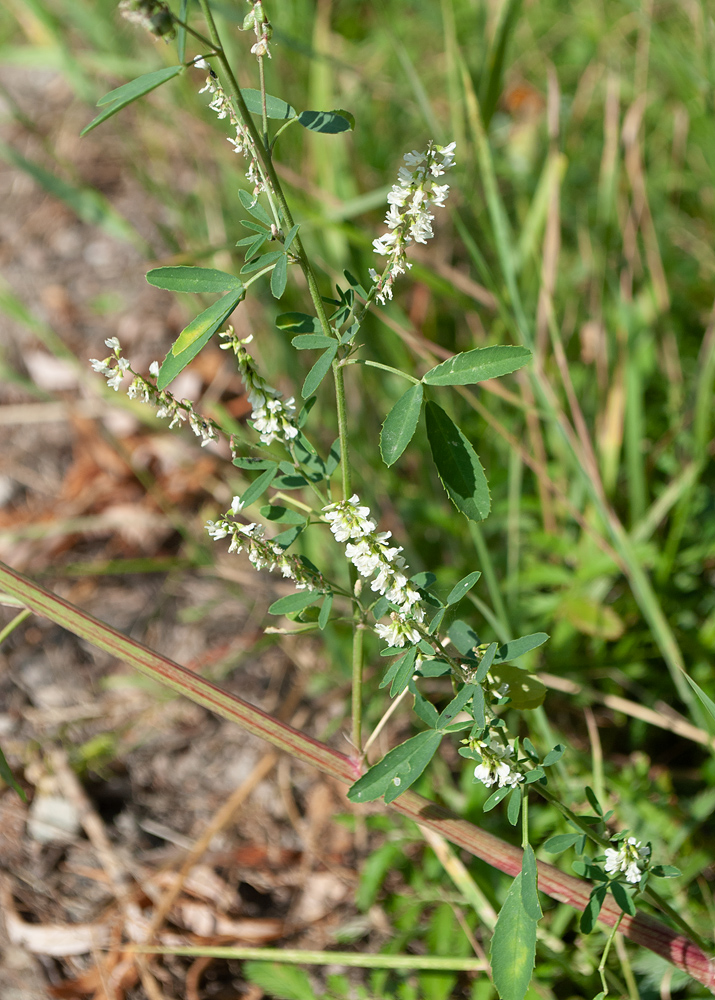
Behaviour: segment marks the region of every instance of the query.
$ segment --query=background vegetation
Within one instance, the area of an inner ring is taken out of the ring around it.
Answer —
[[[354,134],[331,137],[289,131],[277,157],[304,240],[324,269],[324,292],[345,267],[360,276],[375,262],[370,241],[381,232],[385,195],[405,151],[457,139],[448,211],[437,220],[437,240],[415,259],[391,306],[375,310],[365,327],[370,357],[419,374],[452,352],[495,343],[524,343],[536,352],[532,369],[460,397],[457,417],[479,451],[492,489],[492,516],[482,525],[468,524],[448,503],[424,456],[423,432],[390,472],[377,475],[379,426],[402,387],[365,369],[360,392],[348,381],[360,494],[401,541],[413,570],[443,568],[445,586],[479,567],[470,614],[483,642],[546,630],[552,638],[531,661],[552,690],[533,722],[548,747],[561,740],[572,748],[557,773],[562,798],[584,805],[583,787],[589,783],[664,863],[676,863],[685,873],[662,890],[709,940],[713,921],[715,770],[704,733],[708,721],[679,674],[682,667],[712,695],[715,642],[715,504],[713,464],[715,153],[715,23],[708,3],[557,2],[280,0],[270,8],[275,44],[266,88],[297,107],[348,108],[358,121]],[[133,77],[174,61],[169,48],[122,23],[106,0],[13,0],[0,11],[0,55],[8,136],[0,154],[81,219],[134,246],[137,273],[158,261],[238,268],[241,168],[197,93],[202,75],[190,71],[81,140],[94,156],[118,164],[119,180],[89,184],[73,139],[103,93]],[[383,842],[362,869],[357,906],[366,913],[378,900],[391,929],[390,950],[422,947],[435,954],[469,954],[467,930],[483,927],[484,915],[462,905],[436,857],[414,852],[415,829],[374,818],[367,822]],[[575,913],[555,904],[546,913],[532,990],[541,997],[594,996],[601,936],[578,938]],[[301,384],[300,358],[273,324],[276,308],[266,286],[261,303],[238,307],[235,324],[253,330],[266,375],[291,393]],[[512,832],[498,809],[483,820],[480,805],[488,794],[457,761],[443,756],[421,781],[420,790],[508,839]],[[362,980],[370,995],[489,997],[489,981],[428,972],[412,985],[395,974],[376,971]],[[614,987],[638,996],[703,993],[643,955],[613,958]],[[206,492],[161,554],[165,568],[204,564],[216,555],[201,535],[202,516],[218,508]],[[2,292],[3,313],[17,324],[29,308],[31,330],[56,356],[74,348],[72,337],[56,338],[26,287]],[[13,80],[50,72],[71,95],[55,117],[25,103]],[[243,86],[256,86],[244,39],[234,30],[245,4],[214,2]],[[349,635],[336,628],[328,637],[334,665],[310,681],[314,698],[349,679]],[[508,881],[475,861],[468,869],[480,895],[498,910]],[[239,434],[241,413],[206,379],[196,408],[232,416]],[[5,377],[28,387],[32,374],[11,344],[1,348]],[[366,719],[374,724],[385,709],[375,654]],[[544,806],[531,821],[546,836],[558,828],[555,811]],[[328,383],[321,398],[326,446],[335,437]],[[132,190],[155,205],[151,226],[132,206]],[[279,310],[306,307],[297,278]],[[165,352],[176,332],[168,320],[155,339]],[[96,298],[98,317],[113,308]],[[408,713],[393,724],[404,735]]]

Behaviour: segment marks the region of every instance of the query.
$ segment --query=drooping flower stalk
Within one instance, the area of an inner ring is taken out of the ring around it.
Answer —
[[[187,421],[194,434],[201,439],[201,447],[206,447],[210,442],[218,439],[220,429],[216,423],[196,412],[190,400],[179,400],[167,390],[159,390],[154,380],[159,376],[159,364],[155,360],[149,367],[149,372],[152,378],[147,378],[135,372],[127,359],[122,356],[122,347],[117,337],[111,337],[104,342],[114,353],[105,359],[89,359],[93,370],[105,376],[109,387],[118,391],[126,375],[134,376],[126,392],[130,399],[137,399],[155,407],[157,417],[170,420],[170,430]]]

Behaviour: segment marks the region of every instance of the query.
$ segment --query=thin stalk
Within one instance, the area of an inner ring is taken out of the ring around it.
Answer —
[[[25,608],[8,623],[0,632],[0,644],[24,621],[32,614],[31,610]]]
[[[362,747],[362,689],[364,658],[364,625],[360,608],[356,605],[354,613],[353,626],[352,669],[352,742],[360,760],[364,760],[365,754]]]
[[[171,955],[189,957],[206,957],[274,962],[282,964],[328,966],[337,965],[351,968],[390,969],[408,971],[484,971],[488,965],[481,959],[415,955],[359,954],[354,952],[312,951],[297,949],[286,949],[215,946],[190,946],[168,947],[148,945],[128,946],[127,951],[139,954]]]
[[[367,740],[364,747],[364,754],[366,755],[371,745],[376,739],[399,705],[409,693],[409,687],[405,687],[398,697],[392,702],[387,710],[384,714]]]
[[[421,380],[391,366],[381,363],[364,359],[350,359],[342,362],[343,367],[348,365],[357,364],[378,368],[399,376],[415,384],[419,384]]]
[[[616,922],[612,927],[605,945],[598,968],[604,995],[608,995],[609,991],[605,976],[605,969],[607,957],[621,922],[621,918]]]

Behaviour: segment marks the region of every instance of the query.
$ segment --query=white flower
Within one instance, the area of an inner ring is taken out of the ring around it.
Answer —
[[[158,378],[160,369],[159,361],[152,361],[149,366],[149,371],[152,376]]]
[[[388,262],[381,277],[371,268],[370,275],[377,288],[375,298],[382,303],[392,298],[392,286],[397,276],[404,273],[411,266],[406,259],[406,248],[413,242],[426,243],[433,235],[432,224],[434,217],[429,210],[430,206],[443,207],[450,188],[445,184],[434,184],[434,179],[441,176],[454,165],[455,142],[441,148],[431,141],[423,154],[414,150],[404,156],[405,166],[400,167],[398,174],[398,183],[393,186],[387,197],[389,207],[385,219],[389,231],[372,242],[376,253],[388,257]]]
[[[419,631],[410,625],[409,622],[400,618],[397,613],[393,612],[390,617],[391,619],[390,624],[377,623],[375,626],[375,631],[378,636],[386,641],[390,646],[397,647],[403,647],[407,642],[413,645],[419,642],[421,637]]]
[[[619,849],[607,848],[605,852],[606,856],[605,871],[610,874],[615,875],[624,872],[627,883],[635,884],[639,883],[650,853],[650,847],[642,844],[633,837],[629,837],[627,840],[623,841]]]
[[[193,65],[197,68],[207,71],[210,69],[209,63],[201,56],[196,56],[193,61]]]
[[[487,788],[495,784],[499,787],[516,787],[518,783],[524,780],[524,776],[512,768],[510,759],[513,755],[513,749],[510,745],[489,741],[478,741],[474,744],[482,758],[482,762],[475,767],[474,773],[475,779],[483,783]]]
[[[121,351],[121,346],[119,341],[116,336],[105,340],[105,345],[112,350],[119,352]]]
[[[299,430],[295,421],[296,413],[295,398],[283,400],[280,392],[269,386],[263,377],[258,374],[253,359],[244,346],[252,341],[252,335],[240,341],[232,327],[228,330],[220,335],[226,342],[221,345],[222,349],[232,349],[236,356],[238,370],[247,390],[248,400],[252,407],[251,419],[255,430],[259,433],[261,442],[269,446],[276,439],[286,444],[298,436]]]

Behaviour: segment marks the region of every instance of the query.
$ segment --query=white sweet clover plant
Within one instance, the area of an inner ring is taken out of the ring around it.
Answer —
[[[193,328],[220,335],[222,348],[233,353],[252,410],[249,423],[258,440],[250,446],[231,440],[233,463],[245,475],[258,474],[221,515],[205,523],[209,536],[233,553],[244,552],[255,569],[278,573],[294,584],[295,592],[276,601],[268,611],[291,618],[301,630],[329,628],[334,613],[353,620],[352,744],[356,760],[366,760],[362,729],[364,634],[369,628],[394,656],[381,681],[393,698],[409,695],[425,729],[366,770],[348,793],[352,801],[393,800],[418,780],[444,737],[469,730],[458,750],[469,762],[474,781],[491,790],[483,806],[486,812],[507,798],[507,818],[515,826],[521,815],[522,844],[528,851],[528,793],[534,790],[557,804],[573,831],[552,837],[545,847],[556,852],[573,846],[584,858],[580,871],[593,879],[592,904],[583,928],[590,931],[608,890],[626,913],[632,911],[634,894],[645,890],[649,875],[673,875],[677,870],[651,865],[651,848],[626,833],[611,835],[610,819],[590,789],[585,790],[596,816],[581,817],[560,802],[549,787],[546,771],[564,754],[561,744],[541,755],[528,738],[509,739],[503,717],[505,707],[522,711],[538,707],[546,691],[532,675],[512,662],[542,644],[549,637],[541,632],[499,644],[482,642],[470,623],[455,617],[456,607],[480,577],[475,570],[443,595],[430,573],[411,574],[401,549],[353,488],[350,455],[351,431],[344,384],[346,374],[356,375],[359,364],[371,364],[405,378],[411,385],[386,416],[379,445],[385,462],[391,466],[408,446],[424,409],[429,446],[441,480],[452,502],[465,517],[479,521],[489,514],[489,490],[472,443],[428,393],[510,374],[530,361],[528,350],[510,345],[474,348],[430,369],[420,378],[359,357],[361,326],[369,310],[392,299],[397,278],[409,271],[408,247],[434,237],[434,210],[444,208],[450,187],[442,179],[457,163],[456,144],[428,141],[423,151],[408,152],[387,200],[386,231],[372,246],[386,261],[382,269],[370,268],[367,288],[347,272],[335,298],[325,298],[272,164],[277,141],[286,128],[299,126],[331,136],[354,127],[348,111],[301,112],[265,92],[263,60],[270,57],[271,26],[263,3],[252,0],[242,29],[254,35],[250,51],[257,63],[259,90],[240,91],[206,1],[200,0],[209,36],[175,23],[168,5],[151,0],[123,0],[123,13],[163,37],[187,31],[204,49],[182,66],[203,71],[211,109],[231,127],[230,143],[245,159],[248,190],[239,193],[249,234],[236,243],[246,251],[239,275],[196,267],[155,268],[146,275],[151,284],[174,291],[223,292],[221,302],[204,311],[180,337],[162,364],[152,363],[147,377],[134,372],[115,337],[106,342],[113,354],[91,364],[116,391],[129,379],[128,394],[151,405],[174,426],[187,422],[204,446],[214,444],[222,430],[217,422],[197,414],[189,400],[177,400],[166,388],[207,341],[190,335]],[[302,409],[267,383],[247,349],[252,338],[240,339],[226,322],[254,282],[267,279],[274,298],[282,298],[291,266],[301,268],[312,303],[313,313],[284,313],[275,321],[299,351],[319,352],[302,388]],[[338,437],[325,456],[305,431],[316,392],[329,372],[333,377]],[[333,580],[296,551],[303,531],[322,528],[339,545],[346,567],[343,580]],[[441,713],[420,689],[423,677],[443,678],[450,694]],[[275,500],[249,520],[243,512],[271,491]],[[606,850],[593,860],[584,854],[589,839]],[[535,888],[536,865],[521,873]],[[104,111],[88,128],[106,119]]]

